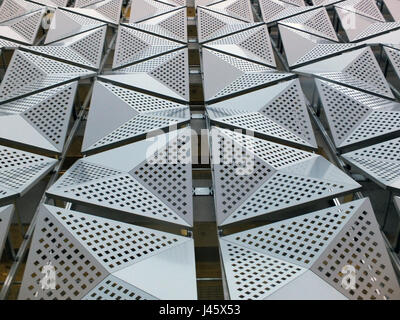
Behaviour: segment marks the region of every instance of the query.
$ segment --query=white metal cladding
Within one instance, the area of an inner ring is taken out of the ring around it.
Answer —
[[[68,127],[73,106],[77,87],[77,81],[72,83],[63,85],[20,99],[0,105],[0,139],[11,141],[58,153],[62,152],[67,133]]]
[[[167,53],[174,50],[181,49],[186,45],[135,29],[120,25],[118,30],[118,34],[115,48],[113,64],[112,67],[116,68],[151,58],[158,55]]]
[[[343,53],[337,56],[294,69],[298,72],[302,73],[313,74],[318,77],[332,81],[358,89],[364,90],[368,92],[388,98],[394,99],[393,94],[373,53],[370,47],[366,47],[349,52]]]
[[[206,7],[212,4],[217,3],[222,0],[194,0],[196,9],[197,9],[198,6],[201,6]]]
[[[255,26],[261,25],[261,23],[247,23],[241,20],[221,14],[217,12],[199,6],[197,10],[198,41],[200,43],[213,40],[217,38],[225,36],[254,27]]]
[[[103,0],[90,5],[86,6],[82,8],[67,8],[66,10],[72,11],[72,12],[76,13],[111,24],[118,25],[120,20],[121,15],[122,1],[124,0]]]
[[[311,0],[313,4],[313,5],[318,6],[323,6],[327,7],[339,2],[343,1],[345,0]]]
[[[50,7],[54,8],[61,7],[66,7],[69,1],[70,0],[29,0],[38,4],[39,4]]]
[[[57,9],[54,14],[44,43],[48,44],[52,42],[58,41],[68,37],[74,36],[78,34],[104,25],[106,23],[78,14],[72,13],[72,12],[60,9]]]
[[[32,12],[35,11],[43,9],[43,7],[34,3],[22,0],[3,0],[3,1],[0,7],[0,22],[2,22],[16,18],[20,16],[22,16]]]
[[[359,42],[368,38],[380,35],[394,30],[400,28],[400,22],[384,22],[367,17],[350,11],[335,7],[337,13],[343,27],[350,42]],[[395,37],[389,36],[397,42],[399,41]]]
[[[367,39],[360,42],[358,43],[363,44],[381,44],[391,46],[400,46],[400,29],[398,26],[397,28],[391,29],[387,32],[383,34],[377,35]]]
[[[227,0],[223,1],[213,4],[211,4],[207,7],[211,10],[222,13],[235,18],[242,20],[246,22],[254,22],[254,19],[251,6],[250,0]]]
[[[303,1],[305,0],[284,0],[283,2],[297,6],[301,7],[302,6],[306,6],[305,2]]]
[[[17,43],[12,41],[1,39],[0,40],[0,50],[4,48],[17,48],[21,45]]]
[[[156,93],[164,97],[171,98],[185,102],[189,102],[189,72],[188,49],[184,48],[176,51],[155,57],[155,58],[143,61],[130,66],[119,69],[110,75],[99,76],[99,78],[123,84],[135,88],[141,89],[151,93]]]
[[[94,76],[95,72],[51,59],[38,55],[18,50],[14,53],[5,75],[0,85],[0,102],[4,102],[25,95],[34,93],[37,91],[84,77]]]
[[[4,146],[0,146],[0,201],[4,202],[11,198],[15,198],[21,196],[39,181],[49,172],[53,169],[57,162],[56,160],[46,157]]]
[[[219,226],[241,221],[318,200],[329,198],[357,189],[361,186],[321,156],[249,136],[225,129],[213,128],[211,132],[212,144],[212,165],[217,222]]]
[[[159,1],[173,6],[186,6],[187,4],[186,0],[161,0],[163,1]]]
[[[276,67],[275,58],[269,35],[267,25],[257,25],[250,28],[222,38],[208,42],[203,44],[203,46],[237,56],[274,67]]]
[[[400,21],[400,5],[399,1],[395,0],[383,0],[384,4],[385,4],[389,11],[389,12],[395,21]]]
[[[400,138],[396,138],[382,143],[377,144],[361,149],[346,153],[342,155],[343,159],[349,164],[357,169],[370,178],[382,187],[398,190],[400,189]]]
[[[95,84],[88,116],[82,148],[82,152],[92,151],[102,147],[111,147],[116,144],[128,141],[136,137],[145,135],[155,131],[170,127],[176,126],[190,120],[190,114],[188,106],[165,100],[124,88],[108,83],[97,81]]]
[[[384,48],[386,54],[398,77],[400,78],[400,47],[395,48],[386,46]]]
[[[131,6],[132,10],[131,13],[129,23],[137,23],[147,19],[161,15],[176,10],[181,7],[172,6],[158,1],[146,0],[131,0]]]
[[[356,90],[329,82],[315,79],[322,105],[324,109],[332,136],[336,146],[341,148],[363,142],[367,142],[371,139],[400,131],[400,104],[392,101],[375,96]]]
[[[191,131],[188,127],[141,141],[80,159],[48,190],[48,195],[86,204],[108,208],[191,227],[193,223],[191,152]]]
[[[204,99],[209,102],[216,99],[229,96],[250,89],[265,86],[282,80],[294,76],[290,73],[277,72],[275,69],[216,51],[203,48],[202,54],[204,85]]]
[[[42,17],[45,11],[46,10],[42,9],[25,15],[14,18],[14,19],[3,22],[0,23],[0,36],[9,39],[27,44],[33,44],[36,39],[37,34],[42,21]]]
[[[279,25],[280,24],[307,32],[320,37],[326,38],[330,40],[338,42],[338,38],[325,8],[318,8],[318,9],[299,14],[295,16],[279,21]]]
[[[135,23],[123,24],[124,25],[133,28],[141,30],[156,35],[165,37],[169,39],[182,42],[187,43],[187,8],[180,8],[180,9],[151,18],[144,20],[139,23]]]
[[[18,299],[75,299],[105,299],[109,300],[128,299],[197,299],[195,264],[193,239],[125,223],[46,205],[42,205],[36,226]],[[41,280],[50,263],[54,267],[56,274],[56,290],[41,289]]]
[[[231,299],[381,299],[400,299],[400,289],[383,239],[370,202],[367,198],[295,217],[220,238],[222,256]],[[342,280],[347,274],[341,269],[348,264],[356,269],[355,289],[346,290],[342,285]]]
[[[297,65],[309,63],[315,60],[325,58],[357,47],[359,44],[343,43],[339,43],[288,27],[279,24],[279,31],[288,63],[290,67],[294,67]]]
[[[347,1],[340,2],[335,4],[335,7],[347,10],[355,13],[381,22],[386,22],[376,3],[374,0],[345,0]]]
[[[12,218],[14,209],[14,205],[8,205],[6,206],[0,207],[0,257],[2,257],[2,254],[6,240],[8,236],[8,233]],[[0,195],[1,193],[1,188],[0,190]]]
[[[277,0],[259,0],[259,3],[262,15],[263,21],[267,23],[271,23],[297,15],[297,14],[312,10],[320,7],[312,6],[298,6],[281,1]]]
[[[207,106],[207,112],[211,121],[233,127],[253,131],[259,134],[277,139],[284,143],[288,143],[310,147],[317,148],[316,141],[299,80],[297,79],[281,83],[234,98],[213,104]]]
[[[36,46],[24,47],[25,49],[46,55],[46,56],[59,58],[67,62],[72,61],[83,66],[98,69],[100,65],[104,46],[107,27],[103,26],[59,41],[53,42],[49,45],[45,46]]]

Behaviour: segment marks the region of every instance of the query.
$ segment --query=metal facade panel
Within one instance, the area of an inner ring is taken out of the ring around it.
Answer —
[[[0,207],[0,258],[2,257],[2,253],[8,236],[9,229],[11,222],[14,210],[14,206],[12,205],[8,205],[6,206]],[[0,196],[1,194],[1,188],[0,190]]]
[[[123,0],[106,0],[98,2],[89,5],[82,8],[65,8],[67,10],[104,22],[111,24],[118,25],[120,20],[121,14],[122,4]]]
[[[263,21],[269,24],[272,23],[277,22],[280,20],[288,18],[307,11],[313,10],[320,7],[314,6],[298,6],[281,1],[277,0],[260,0],[259,3],[262,15]]]
[[[390,61],[390,62],[394,69],[398,77],[400,78],[400,48],[396,48],[396,49],[388,47],[385,46],[384,49],[386,54]]]
[[[250,0],[227,0],[223,1],[213,4],[211,4],[207,7],[211,10],[213,10],[244,21],[247,22],[254,22],[254,19],[252,11],[251,4]]]
[[[336,4],[335,3],[335,7],[341,8],[345,10],[353,12],[357,14],[362,15],[367,17],[381,22],[386,22],[376,3],[374,0],[345,0],[347,1],[340,2]]]
[[[163,3],[158,1],[144,0],[131,0],[131,7],[135,9],[131,11],[129,23],[138,23],[144,20],[158,16],[163,14],[168,13],[177,9],[177,7]]]

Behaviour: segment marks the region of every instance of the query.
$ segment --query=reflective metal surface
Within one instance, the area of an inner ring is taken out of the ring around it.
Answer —
[[[1,207],[0,208],[0,257],[2,257],[3,249],[9,233],[9,227],[10,227],[14,209],[14,205],[9,205]]]

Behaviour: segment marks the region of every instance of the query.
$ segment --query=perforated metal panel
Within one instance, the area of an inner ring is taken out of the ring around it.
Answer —
[[[227,0],[212,4],[207,7],[211,10],[222,13],[235,18],[242,20],[246,22],[254,22],[250,0]]]
[[[359,42],[361,44],[378,44],[391,45],[395,45],[399,46],[400,44],[400,29],[397,27],[393,28],[389,28],[388,32],[375,36]],[[384,24],[388,26],[389,23]]]
[[[55,57],[63,60],[67,62],[73,61],[73,62],[86,67],[99,69],[104,46],[107,27],[103,26],[86,32],[81,33],[78,35],[67,38],[67,39],[54,42],[47,46],[35,46],[25,47],[25,49],[39,53],[51,57]]]
[[[101,76],[98,78],[123,84],[131,87],[140,89],[155,94],[185,102],[189,101],[189,77],[188,50],[185,48],[166,54],[126,67],[117,70],[111,75]]]
[[[334,41],[338,41],[338,39],[335,31],[325,8],[320,8],[318,9],[299,14],[290,18],[279,21],[279,24],[285,25],[293,28],[297,29]]]
[[[118,32],[113,63],[113,68],[116,68],[151,58],[158,55],[167,53],[171,51],[183,48],[183,44],[163,38],[135,29],[123,26],[120,26]]]
[[[233,95],[243,91],[268,85],[293,76],[292,74],[278,72],[274,69],[226,54],[204,48],[202,54],[204,85],[204,99],[210,102],[214,100]]]
[[[282,83],[218,103],[212,104],[207,106],[207,110],[209,117],[213,122],[222,124],[235,128],[240,128],[253,131],[266,137],[278,140],[286,144],[302,145],[308,147],[317,148],[316,142],[302,91],[298,79]]]
[[[395,102],[329,82],[316,80],[316,83],[322,105],[324,109],[335,145],[340,148],[362,143],[368,143],[371,139],[394,133],[400,131],[400,104]]]
[[[377,299],[400,299],[400,288],[371,206],[368,199],[362,199],[330,208],[302,215],[220,238],[221,250],[231,299],[350,299],[367,298],[370,293]],[[356,268],[355,290],[346,290],[341,284],[342,279],[346,274],[341,271],[344,265],[350,265]],[[379,292],[374,292],[380,284]]]
[[[20,151],[11,147],[0,146],[0,202],[4,202],[22,195],[34,185],[54,167],[57,161],[51,158],[46,157],[27,152]]]
[[[346,0],[335,4],[335,7],[341,8],[355,13],[381,22],[386,22],[376,3],[374,0]]]
[[[166,128],[173,128],[190,120],[190,114],[188,106],[161,99],[117,86],[109,83],[101,82],[96,82],[93,93],[82,148],[82,152],[93,151],[100,148],[111,147],[150,133],[159,130]]]
[[[230,130],[213,128],[211,133],[212,141],[212,159],[214,188],[216,212],[218,225],[225,225],[260,216],[314,201],[334,197],[358,189],[360,185],[319,155],[303,151],[238,133]]]
[[[95,28],[103,25],[106,23],[78,14],[72,13],[72,12],[60,9],[57,9],[54,14],[44,43],[48,44],[52,42],[64,39]]]
[[[36,226],[18,299],[104,299],[109,300],[130,299],[196,299],[196,280],[193,239],[116,221],[46,205],[42,205]],[[41,282],[50,263],[56,271],[56,289],[42,289]]]
[[[388,9],[391,15],[395,21],[400,21],[400,2],[396,0],[383,0],[384,3]]]
[[[135,8],[131,12],[129,23],[137,23],[147,19],[161,15],[172,11],[177,9],[178,7],[157,1],[147,0],[131,0],[131,8]]]
[[[400,189],[400,138],[391,140],[347,153],[343,154],[342,156],[345,161],[353,167],[353,166],[378,184],[384,188],[391,188],[396,190]]]
[[[159,1],[173,6],[185,6],[187,5],[186,0],[161,0],[163,1]]]
[[[324,6],[326,7],[331,6],[336,3],[343,1],[345,0],[313,0],[311,1],[313,5],[318,6]]]
[[[88,5],[82,8],[65,8],[67,10],[104,22],[116,25],[118,25],[120,20],[121,15],[122,3],[123,0],[102,0],[104,1],[99,1],[93,4]]]
[[[0,139],[15,142],[58,153],[62,152],[66,136],[75,97],[77,86],[77,82],[72,83],[60,86],[20,99],[0,105]]]
[[[398,77],[400,78],[400,47],[399,49],[395,49],[390,47],[384,47],[385,52],[390,61],[390,62],[394,69]]]
[[[144,20],[139,23],[135,23],[125,24],[126,26],[138,29],[149,33],[168,38],[173,40],[182,42],[187,43],[187,12],[186,8],[181,8],[176,10],[151,18]]]
[[[338,43],[313,35],[281,25],[279,25],[279,30],[287,61],[290,67],[294,67],[297,65],[306,64],[316,60],[329,57],[345,51],[347,51],[357,47],[357,44],[343,43]]]
[[[351,52],[343,53],[341,55],[326,59],[322,61],[313,63],[296,69],[295,70],[301,73],[312,74],[318,77],[332,81],[358,89],[364,90],[370,93],[394,99],[393,94],[373,53],[370,47],[366,47]]]
[[[26,1],[20,0],[3,0],[1,5],[0,8],[0,22],[2,22],[13,19],[26,14],[42,9],[43,7],[34,3]]]
[[[0,85],[0,101],[4,102],[17,97],[35,93],[37,91],[77,79],[94,75],[95,72],[82,68],[50,59],[34,54],[18,50],[14,53],[5,75]]]
[[[274,54],[270,40],[268,29],[265,25],[255,26],[249,29],[206,43],[203,46],[237,56],[274,67],[276,67],[276,64]]]
[[[0,49],[7,48],[15,48],[19,47],[20,44],[19,44],[15,42],[2,39],[0,39]]]
[[[262,15],[263,21],[270,24],[271,23],[294,16],[301,13],[318,8],[314,6],[301,6],[301,7],[281,1],[277,0],[259,0],[259,3]]]
[[[189,226],[193,224],[191,160],[191,130],[185,128],[124,146],[95,155],[89,156],[76,162],[48,191],[49,196],[62,198],[74,202],[78,202],[117,210],[178,224]]]
[[[11,222],[14,209],[14,205],[10,205],[6,206],[0,207],[0,259],[2,256],[2,254],[6,240],[8,236],[9,229]],[[0,189],[0,193],[1,195],[1,191]]]

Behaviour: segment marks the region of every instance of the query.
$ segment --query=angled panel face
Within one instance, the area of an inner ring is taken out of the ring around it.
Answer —
[[[341,55],[330,58],[295,69],[298,72],[302,73],[313,74],[318,77],[361,90],[363,90],[369,93],[389,98],[394,99],[393,94],[373,53],[370,47],[364,48],[341,54]]]
[[[161,0],[163,1],[159,1],[173,6],[180,6],[178,7],[182,6],[186,6],[187,5],[186,0]]]
[[[3,102],[33,93],[40,90],[48,88],[84,77],[92,76],[96,73],[89,70],[46,58],[42,56],[18,50],[14,53],[5,75],[0,85],[0,101]]]
[[[329,82],[316,79],[316,83],[322,105],[324,109],[332,136],[335,143],[336,147],[341,148],[348,147],[356,144],[367,143],[372,139],[378,137],[382,137],[400,131],[400,104],[392,101],[375,96],[356,90]]]
[[[276,64],[274,54],[269,35],[267,27],[264,25],[256,26],[246,30],[206,43],[203,46],[216,50],[264,64],[268,65],[272,67],[276,67]]]
[[[25,15],[34,11],[40,10],[44,8],[43,7],[34,3],[26,1],[16,0],[4,0],[1,5],[0,8],[0,23],[6,21]]]
[[[342,155],[343,158],[349,165],[354,166],[363,173],[382,187],[396,190],[400,190],[400,138],[391,140],[354,151]]]
[[[164,54],[177,49],[181,49],[185,46],[180,43],[163,38],[138,30],[127,27],[121,25],[118,30],[118,35],[116,43],[113,63],[112,68],[119,68],[129,64],[152,58],[157,55]]]
[[[230,96],[250,89],[254,89],[281,81],[286,78],[293,77],[293,74],[287,73],[276,72],[276,70],[265,66],[212,50],[204,49],[202,51],[204,82],[204,99],[208,102]]]
[[[191,156],[191,133],[190,129],[185,128],[151,138],[84,158],[78,161],[47,191],[50,196],[66,199],[76,202],[93,205],[144,216],[145,217],[188,226],[192,225],[193,221]]]
[[[109,148],[121,143],[146,135],[158,130],[164,129],[169,127],[173,128],[190,120],[190,114],[188,106],[165,100],[114,85],[109,83],[101,82],[96,82],[93,93],[82,148],[82,152],[93,151],[100,148]]]
[[[327,7],[331,6],[336,3],[343,1],[345,0],[312,0],[312,4],[316,6],[323,6]]]
[[[259,3],[262,15],[263,21],[269,24],[279,21],[283,19],[289,18],[298,14],[318,8],[314,6],[299,6],[291,4],[277,0],[260,0]]]
[[[70,0],[30,0],[30,1],[46,6],[53,8],[64,7],[66,7],[69,1]]]
[[[176,100],[185,102],[189,102],[189,73],[188,50],[185,48],[166,54],[126,67],[119,69],[110,75],[104,76],[100,76],[99,78],[114,82],[121,83],[127,86],[143,90]]]
[[[390,62],[394,69],[398,77],[400,78],[400,49],[395,49],[388,47],[384,47],[385,52],[390,61]]]
[[[335,4],[335,8],[336,7],[367,17],[381,22],[386,22],[376,3],[374,0],[346,0]]]
[[[313,148],[317,148],[316,142],[302,91],[298,79],[281,83],[234,98],[213,104],[207,106],[207,111],[210,119],[214,122],[234,128],[249,130],[266,137],[275,139],[286,144],[301,145]]]
[[[131,0],[131,8],[135,8],[131,12],[129,23],[137,23],[147,19],[155,17],[172,11],[177,9],[177,7],[163,3],[158,1],[144,0]]]
[[[350,192],[357,189],[361,186],[326,160],[320,156],[231,131],[230,130],[213,128],[211,133],[212,143],[212,159],[216,212],[218,225],[225,225],[264,215],[281,210],[295,207],[318,200],[332,198],[336,195]]]
[[[394,20],[395,21],[400,21],[400,2],[396,0],[383,0],[384,4],[385,4]]]
[[[222,1],[218,3],[208,5],[208,9],[218,12],[220,12],[226,15],[242,20],[246,22],[254,22],[254,19],[251,6],[250,0],[225,0],[227,1]]]
[[[63,60],[67,62],[72,61],[85,67],[99,69],[104,47],[107,27],[103,26],[59,41],[53,42],[49,45],[45,46],[37,46],[23,47],[27,50],[33,51],[51,57],[55,57]]]
[[[15,42],[2,39],[0,39],[0,50],[4,48],[17,48],[21,45]]]
[[[63,149],[75,97],[77,86],[77,81],[69,84],[64,85],[48,90],[20,99],[4,104],[0,104],[0,139],[11,141],[54,152],[61,153]]]
[[[9,147],[1,146],[0,149],[0,157],[1,161],[0,166],[0,201],[10,196],[17,197],[22,195],[40,180],[56,165],[57,161],[51,158],[41,156],[31,153],[20,151]]]
[[[361,44],[378,44],[386,45],[399,48],[400,44],[400,32],[399,25],[396,29],[391,29],[387,32],[374,37],[369,38],[366,40],[359,42]]]
[[[2,256],[2,254],[4,247],[8,234],[9,229],[11,222],[14,209],[14,205],[10,205],[6,206],[0,207],[0,259]],[[0,195],[1,193],[1,188],[0,190]]]

